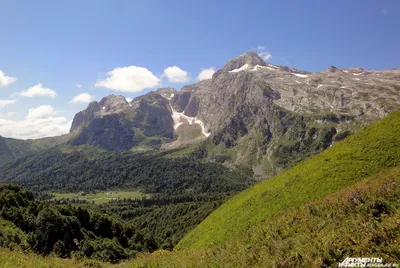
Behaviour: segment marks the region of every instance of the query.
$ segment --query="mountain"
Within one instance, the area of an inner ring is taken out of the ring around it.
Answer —
[[[171,141],[174,135],[172,114],[168,99],[166,99],[168,89],[160,89],[156,92],[152,92],[134,99],[129,104],[123,96],[110,95],[104,98],[99,102],[94,102],[90,103],[87,109],[76,114],[72,123],[71,129],[71,133],[77,133],[75,138],[71,140],[70,145],[77,145],[88,144],[110,150],[127,150],[140,143],[150,137],[155,137],[159,138],[159,144],[163,140]],[[176,92],[172,88],[170,92]]]
[[[216,72],[211,79],[183,87],[179,92],[172,88],[163,88],[136,98],[129,104],[123,96],[110,95],[99,102],[92,102],[87,109],[78,113],[74,118],[71,129],[75,136],[68,144],[73,145],[88,144],[110,150],[128,150],[135,147],[142,148],[171,149],[196,142],[206,140],[208,153],[205,161],[213,161],[221,155],[228,156],[225,161],[227,165],[234,165],[252,167],[256,177],[263,178],[279,173],[283,169],[294,165],[300,161],[327,148],[337,141],[395,110],[400,108],[400,70],[369,71],[358,68],[340,69],[332,66],[324,72],[312,73],[285,66],[279,66],[267,63],[254,52],[249,52],[228,61],[225,66]]]
[[[128,103],[123,96],[110,95],[97,102],[90,103],[86,109],[76,114],[73,120],[69,135],[36,141],[20,141],[8,139],[7,144],[0,142],[0,164],[60,144],[67,144],[71,146],[89,145],[112,151],[134,150],[138,151],[167,150],[190,146],[194,143],[203,142],[206,153],[202,161],[221,161],[227,166],[251,167],[256,178],[263,179],[270,177],[329,147],[334,143],[359,130],[400,107],[400,70],[371,71],[355,68],[342,69],[332,66],[323,72],[312,73],[293,68],[266,63],[255,52],[249,52],[230,60],[209,79],[184,87],[179,91],[172,88],[161,88],[138,97]]]
[[[253,166],[255,173],[266,174],[274,174],[282,168],[293,165],[308,156],[329,147],[332,143],[400,107],[400,70],[378,71],[367,71],[360,69],[339,69],[331,66],[327,71],[313,74],[286,67],[265,63],[256,53],[250,52],[228,61],[223,68],[215,73],[212,78],[183,88],[172,100],[172,104],[176,111],[195,118],[204,124],[204,132],[209,133],[213,144],[229,151],[233,164]]]

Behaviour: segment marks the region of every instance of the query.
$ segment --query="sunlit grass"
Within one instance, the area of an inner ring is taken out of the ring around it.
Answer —
[[[221,206],[185,237],[181,240],[175,249],[203,248],[217,244],[222,244],[227,240],[235,235],[247,230],[253,225],[313,200],[318,199],[354,184],[364,178],[378,173],[383,169],[400,164],[400,111],[397,111],[376,123],[336,144],[318,155],[301,163],[293,168],[258,184],[236,195]]]
[[[51,192],[55,197],[51,200],[70,199],[74,199],[85,200],[89,202],[93,202],[96,204],[100,204],[108,202],[112,200],[128,198],[137,199],[151,196],[148,194],[144,194],[139,191],[111,191],[111,190],[107,192],[91,193],[86,193],[82,192],[78,193],[63,193]]]

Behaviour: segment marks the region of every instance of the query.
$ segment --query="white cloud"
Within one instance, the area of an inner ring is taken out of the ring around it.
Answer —
[[[142,67],[132,66],[127,67],[118,67],[108,73],[108,77],[103,80],[99,80],[95,83],[95,87],[103,87],[117,91],[126,92],[139,92],[147,88],[153,88],[160,85],[160,79],[147,69]]]
[[[87,93],[82,93],[74,97],[71,101],[71,103],[89,103],[93,101],[94,100],[94,96],[91,95]]]
[[[213,75],[215,72],[215,71],[214,67],[209,67],[211,68],[202,69],[202,70],[199,74],[197,78],[200,81],[204,80],[211,79]]]
[[[162,76],[167,78],[169,82],[176,83],[182,83],[186,82],[190,79],[189,76],[188,72],[187,72],[183,70],[177,66],[173,66],[165,69]]]
[[[8,105],[15,103],[17,100],[15,99],[11,100],[0,100],[0,108],[3,108]]]
[[[28,114],[24,120],[16,121],[3,118],[0,118],[0,135],[2,136],[23,139],[35,139],[44,137],[55,136],[64,134],[68,133],[71,125],[72,121],[64,117],[57,117],[57,111],[52,107],[47,105],[43,105],[36,108],[33,108],[29,110]]]
[[[82,85],[80,84],[76,84],[77,89],[78,88],[82,88]]]
[[[265,61],[269,60],[272,56],[272,54],[268,52],[265,51],[265,47],[263,46],[258,46],[255,50],[256,53]]]
[[[0,89],[1,87],[5,87],[9,86],[9,85],[17,80],[17,78],[8,76],[6,76],[4,72],[0,70]]]
[[[43,96],[53,98],[55,98],[57,95],[56,91],[50,88],[44,88],[42,84],[40,83],[39,83],[28,89],[19,93],[20,96],[26,97],[30,97]]]
[[[16,113],[14,112],[7,112],[5,113],[0,113],[0,118],[10,118],[14,117]]]
[[[27,119],[33,120],[34,119],[46,118],[55,116],[56,114],[56,112],[53,107],[52,107],[48,105],[43,105],[36,108],[30,108],[27,117]]]

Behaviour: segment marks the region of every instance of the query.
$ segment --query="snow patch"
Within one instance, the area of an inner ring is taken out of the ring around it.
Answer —
[[[172,113],[172,117],[174,121],[174,128],[175,130],[180,126],[186,121],[187,121],[189,125],[196,124],[200,125],[202,129],[202,133],[207,137],[212,133],[208,133],[205,131],[205,127],[203,122],[195,117],[190,117],[186,115],[182,112],[183,113],[180,113],[173,109],[172,105],[171,107]]]
[[[172,93],[169,98],[168,96],[167,99],[170,100],[176,95]]]
[[[234,73],[239,72],[245,70],[249,68],[249,64],[244,64],[243,66],[237,69],[235,69],[228,72],[230,73]]]
[[[309,75],[295,73],[291,73],[294,75],[298,77],[305,78],[309,77],[307,76]]]
[[[343,70],[343,72],[348,73],[348,71],[347,70]]]
[[[132,106],[131,101],[134,99],[125,97],[126,101],[128,102],[129,106]]]
[[[280,69],[280,67],[272,64],[269,64],[267,65],[275,69]]]
[[[345,86],[341,86],[340,88],[345,89],[346,87]]]
[[[266,69],[275,71],[277,70],[271,67],[267,66],[256,65],[253,69],[250,70],[253,71],[257,71],[257,69]]]
[[[102,108],[104,111],[106,107],[102,107]]]
[[[319,88],[325,86],[322,84],[320,84],[316,87]]]
[[[363,72],[359,73],[353,73],[353,75],[357,76],[363,74]]]
[[[296,83],[300,84],[302,83],[296,80],[295,81]]]

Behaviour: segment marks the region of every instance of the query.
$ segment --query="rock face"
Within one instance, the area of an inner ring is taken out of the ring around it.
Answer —
[[[260,165],[260,174],[272,174],[281,168],[294,163],[313,153],[324,149],[353,131],[400,107],[400,71],[393,70],[385,71],[367,71],[360,69],[341,69],[331,66],[328,70],[314,74],[283,66],[278,66],[266,63],[255,52],[250,52],[228,61],[225,66],[214,74],[212,78],[183,88],[172,100],[173,107],[188,116],[195,117],[203,122],[206,132],[211,132],[211,139],[214,145],[222,145],[229,149],[234,147],[236,152],[233,161],[237,164]]]
[[[76,136],[69,144],[76,145],[88,144],[110,150],[127,150],[151,137],[156,137],[162,139],[171,140],[174,134],[173,121],[171,114],[168,99],[155,92],[150,93],[136,98],[129,104],[123,96],[110,95],[102,99],[99,103],[95,102],[90,103],[87,109],[78,113],[74,118],[70,132],[77,132]]]

